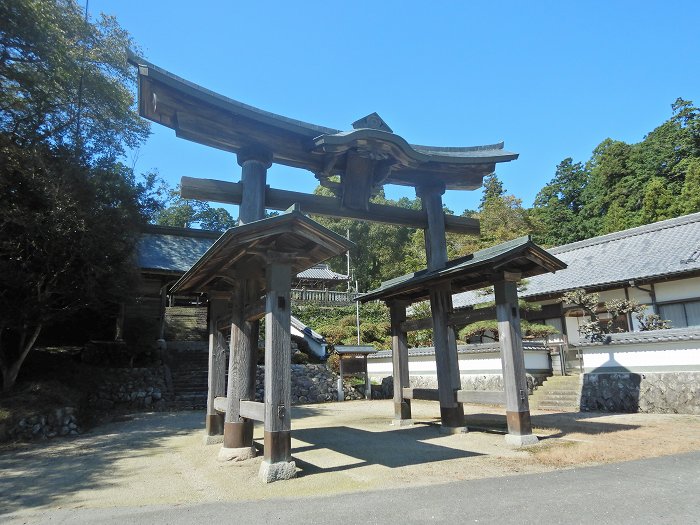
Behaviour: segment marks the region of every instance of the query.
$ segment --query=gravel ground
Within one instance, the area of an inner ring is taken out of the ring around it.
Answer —
[[[296,407],[292,410],[293,456],[299,469],[297,479],[265,485],[257,480],[261,457],[241,463],[219,463],[216,458],[220,445],[203,445],[203,412],[139,413],[99,426],[83,436],[40,443],[8,445],[0,449],[0,515],[54,509],[125,507],[148,505],[186,505],[211,502],[326,495],[528,473],[546,472],[563,468],[700,450],[700,416],[532,412],[535,431],[542,439],[539,445],[517,450],[506,445],[502,433],[505,423],[502,409],[465,405],[471,432],[459,435],[442,435],[439,431],[439,410],[437,403],[413,401],[414,426],[400,429],[389,425],[393,409],[391,400],[334,403]],[[255,441],[262,444],[262,426],[256,426]]]

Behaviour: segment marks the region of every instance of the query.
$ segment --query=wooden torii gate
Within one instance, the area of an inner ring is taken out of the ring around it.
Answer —
[[[263,219],[265,209],[285,209],[297,203],[305,213],[349,218],[409,226],[423,230],[429,271],[437,271],[448,265],[445,232],[479,233],[478,220],[449,216],[443,212],[442,197],[446,189],[471,190],[480,188],[484,176],[494,172],[496,164],[517,159],[517,154],[504,151],[502,143],[471,147],[437,147],[414,145],[394,133],[378,114],[373,113],[353,123],[353,130],[343,131],[307,123],[274,114],[219,95],[174,75],[132,54],[129,61],[138,68],[139,112],[143,117],[173,129],[178,137],[234,153],[242,170],[240,183],[183,177],[180,188],[183,197],[240,205],[239,224],[244,225]],[[457,386],[459,374],[454,333],[448,328],[446,313],[451,311],[452,292],[449,281],[430,292],[435,331],[445,335],[449,342],[447,350],[437,361],[439,376],[453,378],[453,386]],[[335,197],[325,197],[272,189],[266,186],[266,173],[272,163],[308,170],[315,175],[321,185],[331,190]],[[422,203],[422,210],[411,210],[371,203],[370,199],[385,183],[413,186]],[[250,424],[239,414],[240,421],[234,421],[227,410],[227,423],[224,427],[224,448],[248,448],[252,442]],[[446,401],[440,405],[443,429],[456,430],[465,428],[462,404]],[[239,336],[232,324],[232,345],[254,346],[253,326],[244,328]],[[208,410],[208,434],[218,433],[215,414]]]

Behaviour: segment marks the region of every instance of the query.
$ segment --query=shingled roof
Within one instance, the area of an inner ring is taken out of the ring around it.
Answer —
[[[187,271],[209,248],[222,233],[195,229],[155,226],[147,226],[141,234],[137,243],[136,252],[137,265],[143,271],[150,271],[181,274]]]
[[[431,288],[448,282],[453,290],[472,290],[491,285],[499,272],[516,272],[527,278],[546,272],[554,272],[566,267],[564,263],[532,242],[528,235],[500,244],[448,262],[444,268],[432,270],[423,270],[383,282],[379,288],[360,296],[359,301],[399,299],[414,302],[428,297]]]
[[[195,229],[148,225],[141,234],[137,243],[136,256],[138,267],[143,271],[183,274],[201,257],[222,234],[219,232]],[[320,264],[296,274],[296,280],[307,280],[347,281],[348,276],[334,272],[325,264]]]
[[[564,245],[546,250],[566,264],[567,268],[554,274],[543,274],[528,279],[525,291],[519,294],[522,298],[541,299],[560,295],[566,291],[582,288],[591,291],[618,288],[629,285],[629,281],[634,280],[636,284],[700,275],[700,212]],[[477,292],[466,292],[453,295],[454,308],[461,308],[493,299]]]

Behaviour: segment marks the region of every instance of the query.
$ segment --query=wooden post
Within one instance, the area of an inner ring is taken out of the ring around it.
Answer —
[[[464,421],[464,413],[462,404],[456,401],[456,391],[460,388],[455,388],[456,347],[451,348],[449,331],[453,330],[448,325],[448,319],[452,309],[451,290],[449,283],[430,288],[430,300],[433,325],[433,339],[435,351],[438,386],[442,428],[442,432],[455,433],[467,431]]]
[[[533,444],[539,440],[532,433],[532,427],[529,408],[527,384],[521,334],[517,290],[517,282],[521,277],[519,273],[504,272],[494,284],[497,317],[499,330],[504,386],[506,397],[506,412],[508,431],[506,438],[507,443],[518,446]]]
[[[410,385],[409,381],[408,350],[407,334],[401,327],[402,323],[406,320],[406,312],[407,302],[394,300],[388,303],[390,311],[392,346],[392,361],[393,377],[394,425],[405,426],[412,425],[410,400],[403,397],[403,388],[408,388]]]
[[[242,417],[240,413],[240,400],[254,400],[254,374],[252,378],[253,387],[251,396],[251,383],[250,370],[254,366],[256,357],[257,334],[253,332],[253,323],[246,322],[244,313],[246,293],[246,284],[244,280],[236,286],[231,297],[231,333],[227,393],[227,400],[224,430],[223,447],[219,454],[219,460],[223,461],[232,460],[240,461],[254,457],[256,453],[253,443],[253,421]]]
[[[217,320],[226,313],[230,293],[209,293],[209,305],[208,312],[209,324],[208,396],[207,401],[207,410],[205,422],[205,433],[204,444],[211,444],[223,442],[224,422],[224,415],[217,412],[214,407],[214,398],[225,395],[226,390],[225,377],[226,358],[223,335],[217,328]]]
[[[255,283],[244,280],[239,283],[239,287],[233,301],[233,309],[231,335],[231,352],[227,393],[227,404],[226,421],[224,427],[224,447],[219,455],[219,460],[240,460],[255,456],[255,450],[253,443],[253,421],[240,416],[240,400],[254,400],[255,392],[255,378],[258,332],[259,323],[245,321],[243,313],[246,301],[254,295]],[[248,150],[238,154],[237,160],[242,169],[241,177],[242,197],[239,209],[239,226],[265,218],[266,173],[271,164],[271,155],[263,150]]]
[[[267,170],[271,165],[271,154],[260,150],[258,151],[247,151],[239,153],[237,158],[239,164],[242,168],[241,182],[243,187],[241,203],[239,209],[239,224],[242,225],[265,218],[265,204],[266,176]]]
[[[445,230],[445,222],[444,213],[442,205],[442,194],[444,194],[445,188],[444,182],[428,186],[419,186],[416,191],[422,202],[422,207],[426,212],[428,220],[428,229],[424,230],[425,244],[427,259],[428,270],[434,270],[444,268],[447,261],[447,250]]]
[[[445,284],[431,290],[430,297],[433,325],[433,337],[435,352],[442,427],[443,431],[452,432],[465,432],[463,405],[456,402],[455,393],[461,386],[456,341],[453,328],[448,325],[448,318],[453,309],[450,284]],[[447,262],[447,250],[445,230],[445,219],[442,203],[442,195],[445,190],[445,184],[439,182],[432,185],[425,185],[417,188],[417,194],[421,199],[423,208],[426,212],[428,220],[428,229],[424,231],[428,270],[433,271],[443,269]]]
[[[293,478],[296,474],[296,465],[291,459],[291,334],[290,329],[291,317],[290,300],[291,278],[291,267],[289,263],[268,262],[266,269],[267,292],[265,322],[265,416],[264,427],[264,459],[259,472],[260,479],[267,483],[278,480]]]

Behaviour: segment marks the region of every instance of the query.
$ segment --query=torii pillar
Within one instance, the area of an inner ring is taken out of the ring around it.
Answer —
[[[219,453],[219,460],[244,460],[255,456],[256,452],[253,442],[254,421],[240,416],[240,400],[254,401],[259,327],[259,321],[246,321],[244,314],[245,306],[257,300],[260,294],[259,282],[249,279],[242,279],[233,292],[232,301],[231,335],[228,383],[227,388],[227,403],[224,427],[223,447]],[[237,159],[242,169],[241,180],[243,191],[242,199],[239,209],[239,226],[265,218],[265,197],[267,169],[271,166],[271,154],[264,150],[250,150],[238,154]]]
[[[448,433],[459,433],[467,431],[464,420],[464,413],[462,404],[456,401],[456,393],[461,387],[456,341],[453,328],[449,324],[448,316],[453,312],[451,285],[447,283],[430,289],[430,299],[438,385],[438,393],[441,417],[441,431]],[[444,183],[438,182],[433,184],[419,186],[416,193],[421,199],[423,209],[427,212],[428,228],[424,230],[428,271],[444,269],[448,260],[442,199],[445,189]]]

